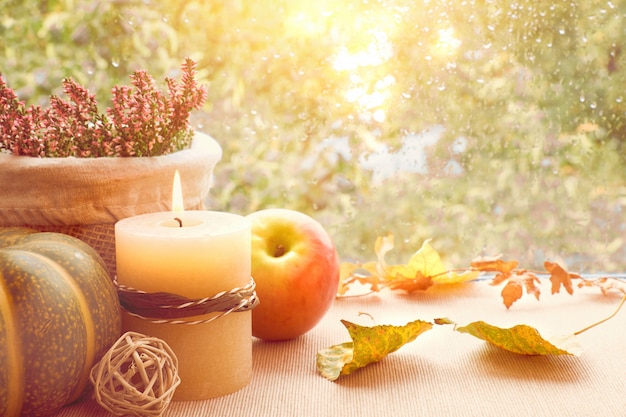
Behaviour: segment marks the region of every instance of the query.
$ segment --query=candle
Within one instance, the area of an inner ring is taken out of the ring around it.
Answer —
[[[209,211],[172,211],[141,215],[121,220],[115,224],[117,279],[119,284],[150,293],[166,292],[196,300],[249,285],[251,273],[251,227],[248,219],[234,214]],[[229,394],[248,384],[251,378],[252,357],[251,315],[250,310],[224,315],[208,323],[190,324],[155,323],[124,312],[123,317],[124,331],[133,331],[162,339],[171,347],[178,359],[181,382],[174,395],[174,400],[200,400]],[[206,319],[221,313],[211,313],[176,320],[195,321]]]

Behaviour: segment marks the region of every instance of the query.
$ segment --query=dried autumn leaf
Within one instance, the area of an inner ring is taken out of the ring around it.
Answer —
[[[528,272],[524,272],[523,275],[524,277],[523,282],[527,293],[534,295],[537,300],[541,299],[540,298],[540,292],[539,287],[535,284],[540,284],[539,278],[535,275]]]
[[[385,261],[385,256],[394,246],[394,237],[392,233],[386,236],[377,238],[375,249],[378,260],[377,271],[386,286],[393,290],[403,290],[407,292],[422,291],[430,287],[433,283],[431,276],[445,271],[441,263],[439,256],[430,246],[427,240],[422,246],[411,258],[407,264],[390,265]]]
[[[396,275],[393,279],[388,279],[386,283],[387,287],[393,290],[402,290],[408,293],[419,291],[423,291],[427,289],[434,284],[431,277],[422,275],[422,273],[418,271],[414,278],[408,278]]]
[[[525,289],[528,294],[533,294],[538,301],[540,297],[540,290],[537,284],[541,283],[536,275],[524,269],[514,270],[515,271],[499,274],[491,283],[491,285],[495,285],[507,280],[508,280],[501,293],[504,303],[507,309],[511,307],[511,305],[523,296],[523,290]],[[497,279],[497,278],[506,274],[505,278]]]
[[[518,261],[505,261],[501,260],[499,255],[492,257],[483,257],[475,259],[471,262],[470,266],[475,269],[482,272],[500,272],[506,274],[511,273],[518,265]]]
[[[392,250],[394,246],[394,235],[390,233],[386,236],[382,237],[381,236],[377,237],[375,244],[375,251],[378,261],[376,265],[377,269],[377,273],[382,277],[386,275],[388,270],[388,266],[385,260],[385,254]]]
[[[510,278],[512,274],[511,272],[502,272],[495,275],[495,276],[489,284],[493,286],[498,285]]]
[[[440,255],[430,244],[430,240],[426,240],[418,251],[414,253],[407,264],[399,265],[389,265],[385,260],[385,256],[393,247],[393,235],[389,235],[384,238],[379,238],[377,241],[376,250],[378,258],[379,272],[385,281],[387,286],[392,289],[399,289],[409,292],[425,290],[434,284],[453,284],[465,282],[475,279],[480,273],[480,271],[466,271],[459,273],[452,271],[447,271],[444,267]]]
[[[413,321],[403,326],[379,325],[371,327],[361,326],[342,319],[342,324],[346,327],[353,342],[348,342],[322,349],[316,354],[317,371],[324,377],[332,381],[343,375],[348,375],[356,370],[383,359],[389,354],[396,351],[404,345],[414,340],[422,333],[432,328],[432,323],[419,320]]]
[[[595,287],[600,289],[603,295],[607,296],[610,290],[616,290],[626,295],[626,283],[622,280],[614,278],[602,277],[603,278],[592,279],[594,280],[583,279],[578,285],[579,288],[586,287]]]
[[[536,329],[530,326],[522,324],[509,328],[502,328],[491,325],[483,321],[477,321],[461,327],[457,327],[456,331],[470,334],[491,344],[500,348],[514,353],[528,355],[579,355],[580,351],[573,339],[574,335],[560,337],[557,343],[565,348],[566,344],[568,351],[558,347],[542,337]]]
[[[431,279],[437,284],[458,284],[474,280],[480,275],[481,271],[475,271],[469,270],[460,273],[453,271],[448,272],[434,277]]]
[[[363,285],[369,286],[371,291],[375,292],[380,290],[380,278],[374,273],[376,269],[376,263],[372,262],[364,264],[345,262],[340,265],[340,279],[337,294],[340,295],[344,295],[349,289],[352,284],[357,282]],[[363,271],[367,273],[366,276],[358,271]]]
[[[571,280],[572,277],[578,277],[577,275],[573,275],[569,273],[563,268],[558,264],[547,261],[543,263],[545,268],[550,274],[550,280],[552,284],[552,294],[559,293],[561,285],[563,286],[570,295],[573,294],[573,288]]]
[[[440,318],[435,318],[433,321],[434,324],[441,325],[456,325],[456,323],[448,318],[446,317],[442,317]]]
[[[386,256],[394,247],[394,235],[390,233],[385,236],[379,236],[375,243],[375,250],[377,261],[364,264],[352,263],[345,263],[341,265],[340,281],[338,293],[339,297],[346,294],[352,284],[358,283],[369,286],[372,292],[377,291],[384,287],[394,290],[402,290],[409,293],[417,291],[424,291],[434,284],[457,284],[476,279],[481,271],[472,269],[457,271],[449,271],[445,269],[439,255],[430,245],[430,240],[426,240],[418,251],[414,253],[407,263],[390,265],[386,260]]]
[[[516,281],[509,281],[504,287],[501,292],[501,295],[503,299],[503,303],[504,303],[507,309],[509,309],[513,303],[521,298],[523,294],[523,288],[520,282]]]
[[[430,238],[429,240],[424,241],[421,248],[411,257],[407,265],[401,267],[402,270],[407,272],[409,276],[418,272],[425,276],[434,277],[444,274],[446,271],[441,260],[440,256],[437,251],[434,250],[430,244]]]

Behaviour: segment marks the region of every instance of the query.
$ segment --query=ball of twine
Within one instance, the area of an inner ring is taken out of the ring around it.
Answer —
[[[121,336],[91,371],[90,376],[97,402],[108,411],[116,415],[133,415],[141,417],[156,416],[161,416],[168,406],[180,381],[178,373],[178,361],[173,351],[163,340],[133,332],[128,332]]]

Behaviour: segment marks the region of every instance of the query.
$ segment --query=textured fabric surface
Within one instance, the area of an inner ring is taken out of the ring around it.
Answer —
[[[485,280],[456,287],[436,287],[419,294],[405,295],[386,292],[370,296],[337,300],[319,325],[303,337],[288,342],[270,343],[255,340],[253,344],[253,378],[249,385],[237,392],[217,399],[193,402],[173,402],[165,413],[165,417],[192,416],[339,416],[343,417],[436,416],[626,416],[626,310],[604,324],[576,337],[584,351],[580,356],[529,357],[516,355],[489,346],[484,342],[469,335],[453,331],[451,326],[436,326],[382,361],[331,382],[316,374],[315,355],[320,348],[349,341],[348,333],[339,320],[344,319],[364,325],[379,324],[403,324],[416,319],[429,320],[445,316],[462,325],[479,319],[505,328],[522,323],[536,327],[543,335],[551,333],[572,333],[611,314],[621,299],[617,294],[605,298],[597,290],[579,289],[573,296],[562,294],[550,295],[549,281],[542,282],[541,302],[529,296],[508,310],[501,303],[498,287],[490,287]],[[94,400],[88,398],[64,408],[54,417],[109,416]]]
[[[201,208],[210,188],[213,168],[221,157],[221,147],[206,135],[197,133],[191,148],[165,156],[145,158],[37,158],[0,154],[0,227],[29,225],[55,226],[100,224],[113,223],[121,219],[139,214],[169,210],[171,205],[173,179],[175,170],[180,172],[186,208]]]

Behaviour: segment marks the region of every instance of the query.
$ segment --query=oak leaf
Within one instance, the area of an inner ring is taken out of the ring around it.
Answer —
[[[626,284],[623,280],[614,278],[606,277],[602,277],[595,279],[582,279],[580,283],[579,281],[578,288],[587,287],[592,287],[599,288],[604,296],[608,295],[611,290],[615,290],[622,293],[622,294],[626,295]]]
[[[521,298],[523,294],[523,289],[522,284],[518,281],[509,281],[504,287],[501,292],[502,300],[508,310],[513,303]]]
[[[518,261],[503,261],[500,254],[496,256],[488,257],[481,257],[476,259],[471,262],[470,267],[478,271],[485,272],[498,272],[491,281],[490,285],[494,286],[510,279],[518,265]],[[523,295],[522,284],[518,281],[508,281],[501,293],[504,304],[508,308]]]
[[[580,278],[580,276],[576,274],[570,274],[563,268],[558,264],[547,261],[543,263],[545,268],[550,274],[550,280],[552,284],[552,294],[559,293],[562,285],[570,295],[573,294],[573,288],[571,280],[573,278]]]
[[[414,341],[419,335],[432,328],[432,323],[419,320],[412,321],[403,326],[381,325],[370,327],[363,326],[341,319],[342,324],[346,327],[353,342],[347,342],[319,350],[316,356],[317,370],[324,377],[332,381],[343,375],[347,375],[370,364],[382,360],[389,354],[396,351],[407,343]]]
[[[533,294],[538,301],[540,297],[540,290],[537,284],[540,284],[540,280],[535,274],[523,269],[506,272],[505,278],[499,279],[500,276],[505,274],[505,272],[503,272],[494,278],[490,284],[491,285],[496,285],[500,283],[504,280],[508,280],[501,293],[503,302],[508,310],[513,303],[521,298],[525,289],[527,294]]]
[[[477,321],[461,327],[456,327],[456,331],[469,334],[500,348],[514,353],[526,355],[580,355],[580,349],[573,340],[574,334],[563,337],[553,338],[553,342],[564,347],[567,345],[567,350],[559,347],[542,337],[538,331],[533,327],[523,324],[517,325],[510,328],[502,328],[491,325],[483,321]]]

